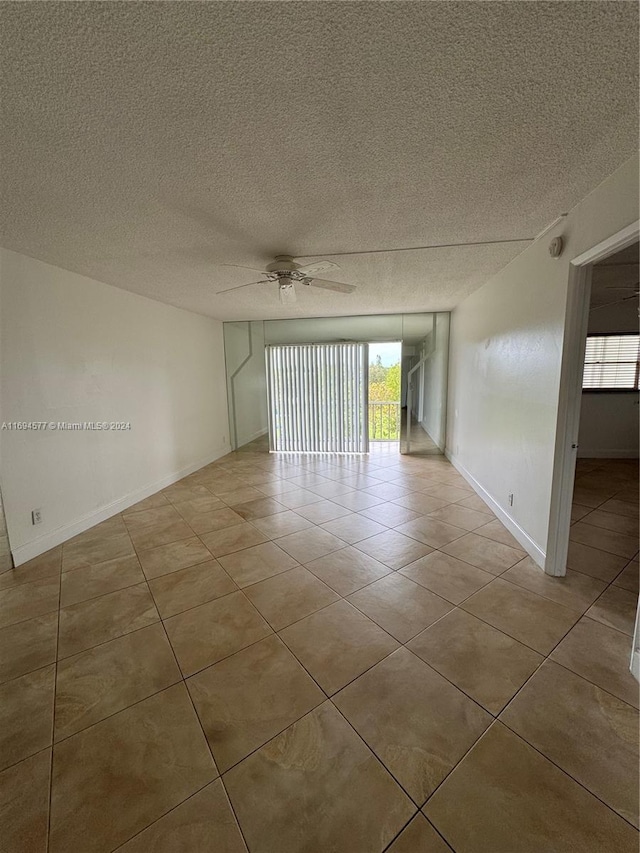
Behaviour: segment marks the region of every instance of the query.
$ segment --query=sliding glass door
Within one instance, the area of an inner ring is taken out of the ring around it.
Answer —
[[[368,345],[360,343],[276,345],[266,347],[266,355],[268,379],[270,449],[274,451],[328,453],[363,453],[368,451],[367,392]]]

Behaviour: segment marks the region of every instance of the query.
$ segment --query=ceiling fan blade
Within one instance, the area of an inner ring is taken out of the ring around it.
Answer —
[[[234,264],[224,263],[220,266],[224,266],[259,272],[262,274],[264,273],[264,269],[253,268],[251,267],[240,265]]]
[[[263,280],[240,285],[220,291],[216,292],[216,295],[218,295],[254,285],[271,283],[269,279]]]
[[[308,282],[311,286],[343,293],[352,293],[357,289],[355,286],[343,283],[332,281],[313,278]]]
[[[304,273],[306,275],[311,276],[315,273],[320,272],[340,269],[339,265],[329,261],[319,261],[309,265],[299,267],[299,271]]]

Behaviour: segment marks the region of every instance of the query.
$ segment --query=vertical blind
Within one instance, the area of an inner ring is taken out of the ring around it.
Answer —
[[[270,447],[272,451],[330,453],[362,453],[368,451],[367,395],[368,345],[359,343],[339,344],[275,345],[266,347],[268,378]]]

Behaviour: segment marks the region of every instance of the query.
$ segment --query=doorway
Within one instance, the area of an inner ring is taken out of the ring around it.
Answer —
[[[549,529],[545,569],[546,574],[560,577],[566,575],[566,570],[577,455],[579,447],[579,434],[587,337],[588,333],[593,269],[596,264],[637,243],[640,235],[640,223],[638,221],[572,260],[570,270],[560,386],[549,523]]]
[[[368,432],[370,445],[376,445],[375,450],[389,449],[397,452],[400,439],[401,409],[401,372],[402,344],[399,340],[392,342],[370,342],[368,346],[369,355],[368,374]]]

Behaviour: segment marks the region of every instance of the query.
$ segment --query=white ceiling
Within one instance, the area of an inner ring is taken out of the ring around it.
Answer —
[[[445,310],[451,308],[526,247],[526,242],[417,252],[333,257],[333,253],[371,249],[529,238],[577,202],[637,149],[637,4],[625,2],[402,3],[234,2],[90,3],[0,3],[2,35],[2,245],[137,293],[218,318],[236,319]],[[223,262],[261,267],[278,252],[332,258],[342,267],[333,277],[359,286],[357,293],[348,296],[304,288],[295,307],[279,306],[276,284],[216,296],[214,291],[254,280],[254,273],[222,267]]]

